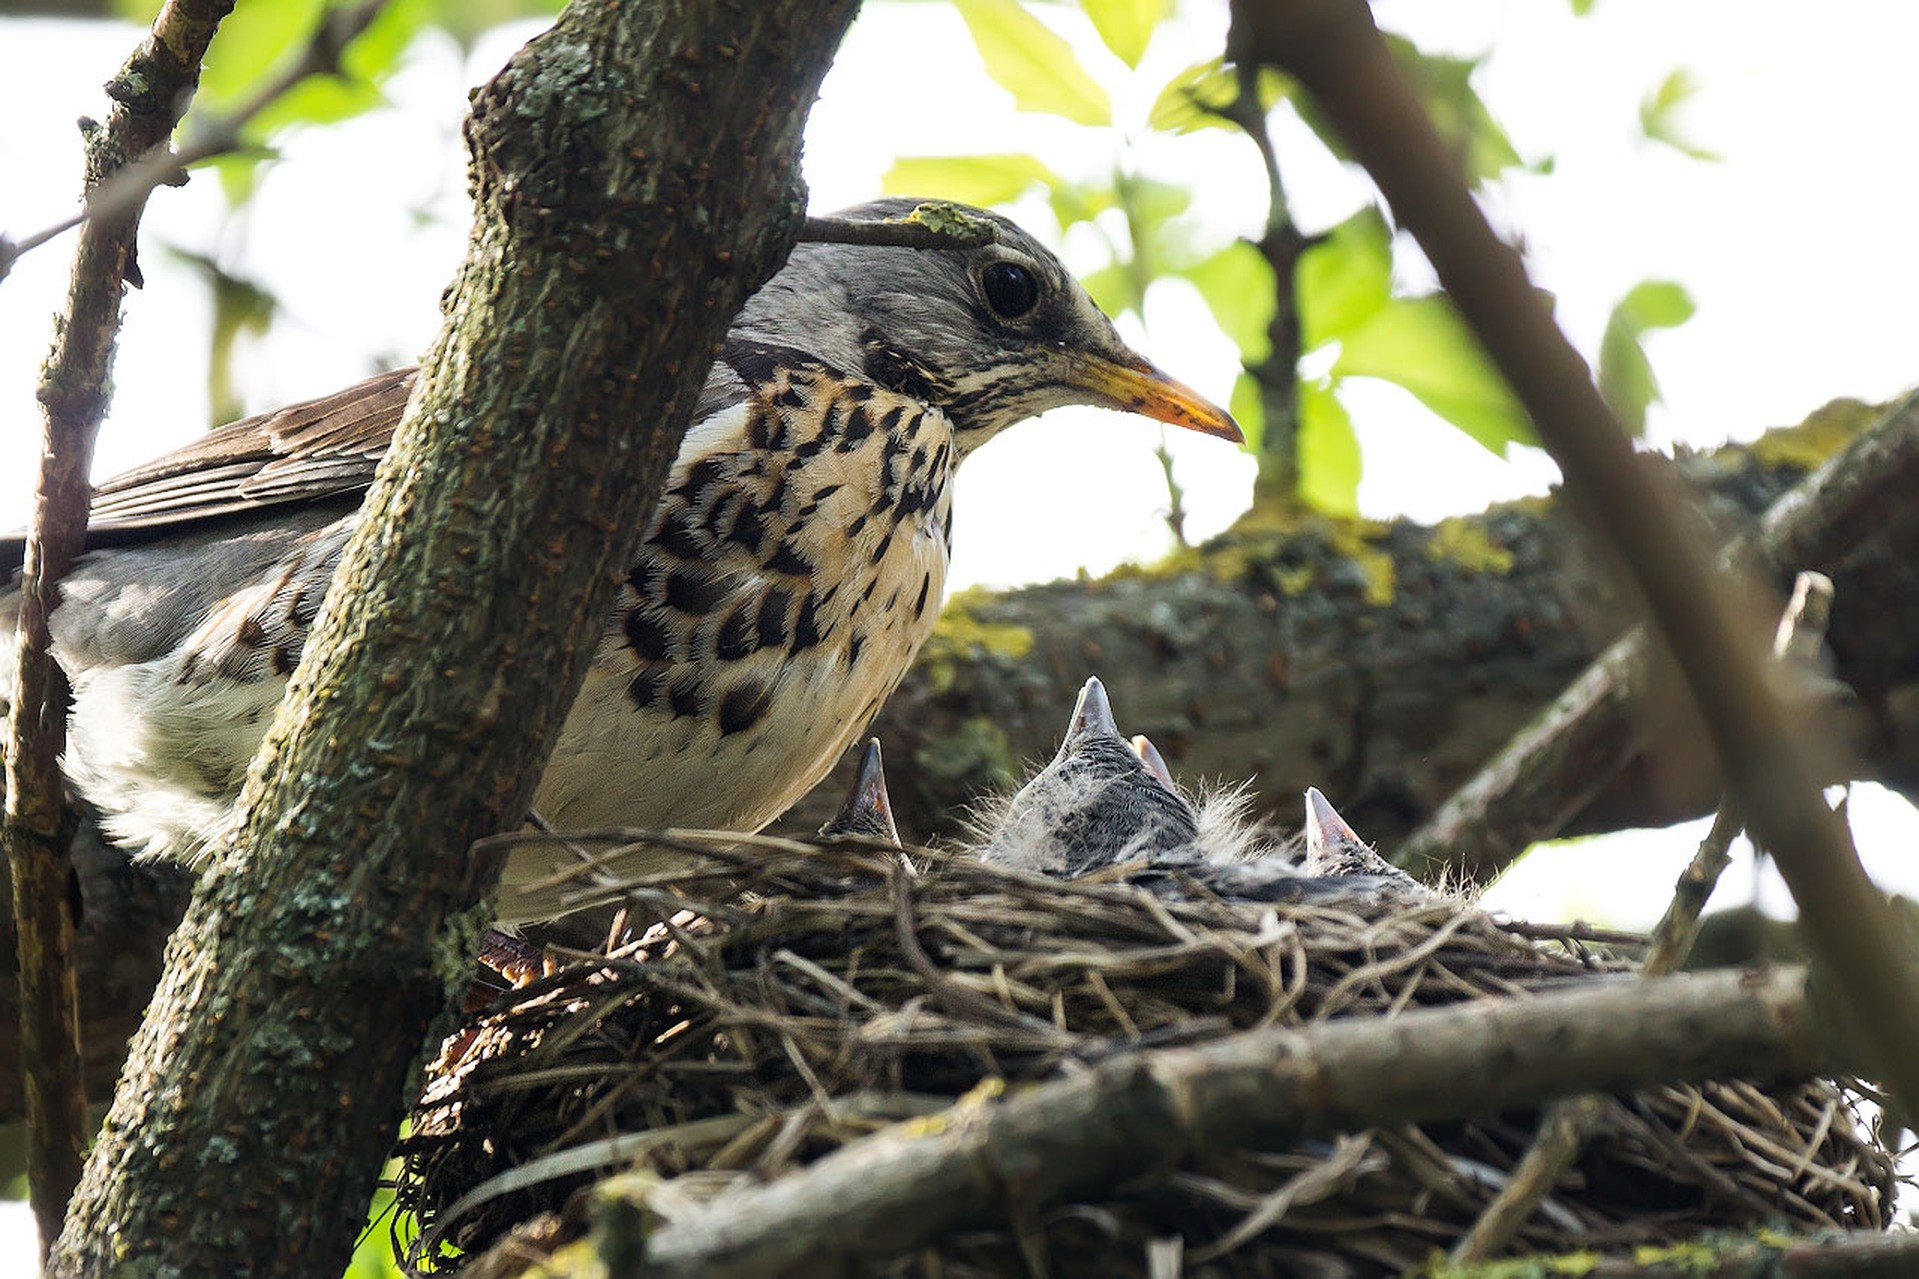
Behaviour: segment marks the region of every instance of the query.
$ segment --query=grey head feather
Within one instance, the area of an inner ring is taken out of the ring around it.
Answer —
[[[1051,252],[1010,220],[979,209],[968,212],[997,224],[1000,238],[990,245],[954,250],[801,242],[780,272],[749,300],[735,324],[734,334],[801,348],[845,372],[942,404],[958,429],[961,455],[1017,421],[1068,403],[1105,403],[1098,394],[1074,385],[1076,356],[1091,352],[1120,364],[1137,361],[1103,313]],[[983,272],[995,263],[1011,263],[1029,271],[1038,285],[1038,299],[1031,312],[1011,318],[996,313],[982,289]],[[893,197],[855,206],[836,215],[853,221],[908,215],[921,200]]]

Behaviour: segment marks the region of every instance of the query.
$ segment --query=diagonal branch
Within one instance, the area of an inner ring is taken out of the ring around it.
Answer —
[[[1011,1192],[1021,1212],[1037,1212],[1171,1167],[1196,1151],[1273,1143],[1373,1126],[1425,1122],[1535,1105],[1555,1096],[1758,1073],[1773,1081],[1807,1077],[1841,1064],[1833,1039],[1810,1003],[1804,969],[1781,969],[1766,974],[1718,972],[1405,1014],[1393,1020],[1354,1019],[1294,1030],[1249,1031],[1206,1046],[1124,1054],[1086,1072],[991,1104],[965,1103],[940,1123],[921,1122],[858,1141],[768,1185],[723,1194],[692,1214],[653,1229],[640,1245],[622,1230],[644,1212],[646,1190],[609,1184],[597,1247],[644,1246],[633,1270],[659,1276],[710,1275],[734,1279],[829,1270],[855,1259],[875,1260],[922,1246],[957,1228],[1005,1214]]]
[[[1604,1096],[1589,1094],[1555,1102],[1540,1120],[1537,1136],[1508,1181],[1450,1253],[1454,1262],[1479,1261],[1501,1253],[1600,1128],[1607,1110]],[[1708,835],[1676,884],[1673,900],[1651,935],[1651,945],[1640,971],[1643,978],[1660,977],[1679,970],[1697,937],[1699,916],[1728,861],[1728,847],[1742,827],[1730,796],[1720,806]],[[1772,652],[1782,664],[1803,668],[1817,655],[1825,635],[1833,593],[1832,581],[1819,573],[1802,572],[1777,630]]]
[[[1869,882],[1842,821],[1824,804],[1814,743],[1793,732],[1781,698],[1766,679],[1761,646],[1741,625],[1728,585],[1712,569],[1676,496],[1640,461],[1592,382],[1588,370],[1531,286],[1518,253],[1499,240],[1455,171],[1455,165],[1401,77],[1362,0],[1245,0],[1234,11],[1262,58],[1293,73],[1313,93],[1420,244],[1469,325],[1508,380],[1563,474],[1569,495],[1629,573],[1686,681],[1755,840],[1769,849],[1795,897],[1810,943],[1861,1011],[1873,1070],[1908,1107],[1919,1103],[1919,976],[1899,939],[1887,903]]]
[[[67,302],[37,394],[43,409],[42,460],[26,548],[12,677],[13,703],[7,720],[5,810],[0,830],[11,880],[21,988],[20,1050],[27,1093],[30,1195],[44,1248],[52,1244],[79,1175],[88,1129],[73,953],[75,922],[70,904],[72,819],[66,810],[58,762],[64,746],[66,680],[50,655],[49,616],[58,601],[57,584],[83,546],[89,499],[88,485],[94,442],[108,399],[107,384],[125,281],[138,281],[135,246],[143,197],[86,225],[76,249]],[[156,18],[150,34],[106,88],[115,103],[104,126],[93,126],[87,138],[87,190],[97,191],[141,154],[163,147],[197,83],[201,58],[233,0],[170,0]]]

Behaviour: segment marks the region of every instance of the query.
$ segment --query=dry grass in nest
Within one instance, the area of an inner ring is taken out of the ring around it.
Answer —
[[[456,1265],[598,1178],[635,1166],[665,1179],[648,1206],[669,1219],[743,1179],[772,1178],[894,1121],[942,1111],[964,1096],[1049,1079],[1130,1047],[1199,1042],[1251,1027],[1296,1025],[1514,995],[1631,972],[1569,929],[1513,926],[1453,901],[1377,897],[1305,906],[1162,899],[1115,872],[1068,884],[937,853],[733,838],[729,845],[679,842],[703,868],[638,885],[637,900],[666,920],[639,942],[576,962],[481,1011],[447,1044],[413,1120],[398,1197],[418,1269]],[[1228,1151],[1109,1196],[945,1240],[937,1250],[888,1263],[885,1274],[1140,1275],[1179,1238],[1187,1274],[1398,1274],[1456,1240],[1498,1190],[1532,1137],[1536,1113],[1513,1113],[1471,1122],[1376,1130],[1280,1150]],[[1792,1230],[1883,1228],[1893,1189],[1893,1160],[1855,1111],[1856,1094],[1818,1079],[1783,1089],[1732,1083],[1663,1088],[1613,1099],[1602,1132],[1514,1243],[1519,1251],[1616,1250],[1764,1223]]]

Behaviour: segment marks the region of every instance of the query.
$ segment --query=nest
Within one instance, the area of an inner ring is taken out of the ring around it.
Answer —
[[[1199,1042],[1251,1027],[1298,1025],[1533,992],[1631,969],[1579,930],[1514,925],[1451,900],[1387,896],[1299,906],[1163,899],[1114,872],[1062,883],[937,853],[734,838],[729,846],[680,843],[698,868],[638,885],[629,898],[661,920],[638,942],[575,962],[480,1009],[446,1044],[412,1122],[398,1194],[412,1270],[452,1269],[535,1217],[563,1236],[569,1198],[584,1185],[634,1164],[664,1179],[648,1207],[669,1219],[743,1180],[773,1178],[894,1121],[944,1110],[988,1081],[1039,1082],[1129,1047]],[[1534,1135],[1537,1113],[1517,1112],[1468,1122],[1375,1130],[1283,1149],[1225,1151],[1109,1196],[963,1234],[871,1272],[954,1276],[1147,1274],[1154,1250],[1181,1249],[1186,1273],[1212,1275],[1398,1274],[1456,1241],[1503,1184]],[[1652,1090],[1611,1099],[1601,1132],[1513,1243],[1517,1251],[1622,1250],[1762,1224],[1791,1230],[1882,1229],[1891,1205],[1894,1165],[1846,1087],[1820,1080],[1769,1089],[1736,1082]]]

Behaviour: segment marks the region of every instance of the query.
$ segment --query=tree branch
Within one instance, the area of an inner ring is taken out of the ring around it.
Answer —
[[[1861,1010],[1874,1070],[1906,1106],[1919,1106],[1919,975],[1901,943],[1886,902],[1867,879],[1845,826],[1823,801],[1815,744],[1792,731],[1785,708],[1766,680],[1759,646],[1743,632],[1731,593],[1706,560],[1678,499],[1639,461],[1576,353],[1529,282],[1518,253],[1498,239],[1455,171],[1455,165],[1396,68],[1363,0],[1245,0],[1234,12],[1263,58],[1291,72],[1313,93],[1421,245],[1468,324],[1509,381],[1594,531],[1629,571],[1690,689],[1750,830],[1770,851],[1793,894],[1815,951]]]
[[[13,674],[14,701],[7,719],[5,809],[0,831],[11,881],[20,984],[20,1052],[29,1129],[29,1186],[43,1250],[58,1236],[65,1206],[78,1180],[89,1129],[74,964],[73,871],[69,851],[73,830],[58,762],[64,747],[67,692],[64,676],[50,656],[49,616],[58,602],[58,584],[84,543],[94,442],[108,399],[107,382],[119,320],[123,281],[137,280],[136,241],[142,198],[90,223],[76,248],[66,307],[37,393],[43,409],[42,457],[23,567]],[[149,36],[106,87],[114,103],[105,126],[93,126],[86,143],[86,191],[97,191],[136,156],[164,143],[197,84],[201,57],[233,0],[170,0],[156,18]]]
[[[879,219],[854,219],[832,216],[808,216],[798,234],[799,241],[924,249],[968,249],[998,241],[998,227],[990,221],[975,216],[962,207],[946,201],[926,201],[904,216]]]
[[[577,0],[475,97],[468,126],[476,215],[468,256],[446,299],[447,325],[423,364],[415,391],[240,800],[241,833],[221,849],[189,908],[53,1257],[53,1275],[112,1273],[127,1264],[188,1274],[339,1274],[408,1096],[405,1087],[468,981],[501,857],[469,851],[475,839],[521,822],[564,711],[580,689],[623,570],[660,490],[717,343],[748,294],[779,265],[801,220],[796,164],[805,114],[855,6],[847,0],[757,6],[730,0]]]
[[[1455,1263],[1482,1260],[1502,1252],[1580,1154],[1606,1115],[1606,1098],[1589,1094],[1552,1103],[1540,1121],[1536,1137],[1505,1185],[1450,1253]],[[1724,799],[1708,835],[1676,885],[1672,901],[1653,932],[1640,977],[1656,978],[1679,970],[1697,936],[1699,916],[1728,860],[1728,847],[1741,827],[1732,798]],[[1832,582],[1819,573],[1801,573],[1775,635],[1773,655],[1790,673],[1808,667],[1822,645],[1833,595]]]
[[[1613,643],[1575,682],[1499,749],[1471,779],[1456,790],[1397,851],[1396,860],[1411,869],[1444,857],[1472,878],[1488,881],[1535,841],[1551,837],[1668,722],[1647,705],[1654,680],[1652,650],[1644,631],[1636,629]],[[1757,531],[1721,556],[1726,567],[1753,562],[1760,572],[1778,576],[1811,565],[1833,574],[1857,561],[1869,576],[1848,586],[1847,593],[1900,595],[1910,590],[1906,551],[1885,554],[1873,547],[1919,534],[1901,494],[1919,485],[1919,395],[1895,405],[1876,427],[1859,436],[1767,511]],[[1845,646],[1858,652],[1895,635],[1877,604],[1863,604]]]
[[[634,1269],[661,1276],[770,1276],[895,1255],[1008,1211],[1037,1212],[1168,1168],[1204,1149],[1274,1144],[1372,1126],[1433,1121],[1529,1106],[1575,1091],[1623,1091],[1663,1083],[1742,1075],[1764,1082],[1808,1077],[1839,1064],[1834,1040],[1810,1003],[1804,969],[1761,973],[1718,972],[1405,1014],[1395,1019],[1336,1021],[1302,1030],[1249,1031],[1206,1046],[1125,1054],[1087,1072],[992,1103],[961,1104],[944,1123],[886,1130],[763,1186],[723,1194],[693,1213],[638,1236],[648,1188],[608,1186],[599,1230],[587,1249],[605,1259],[622,1247]]]

